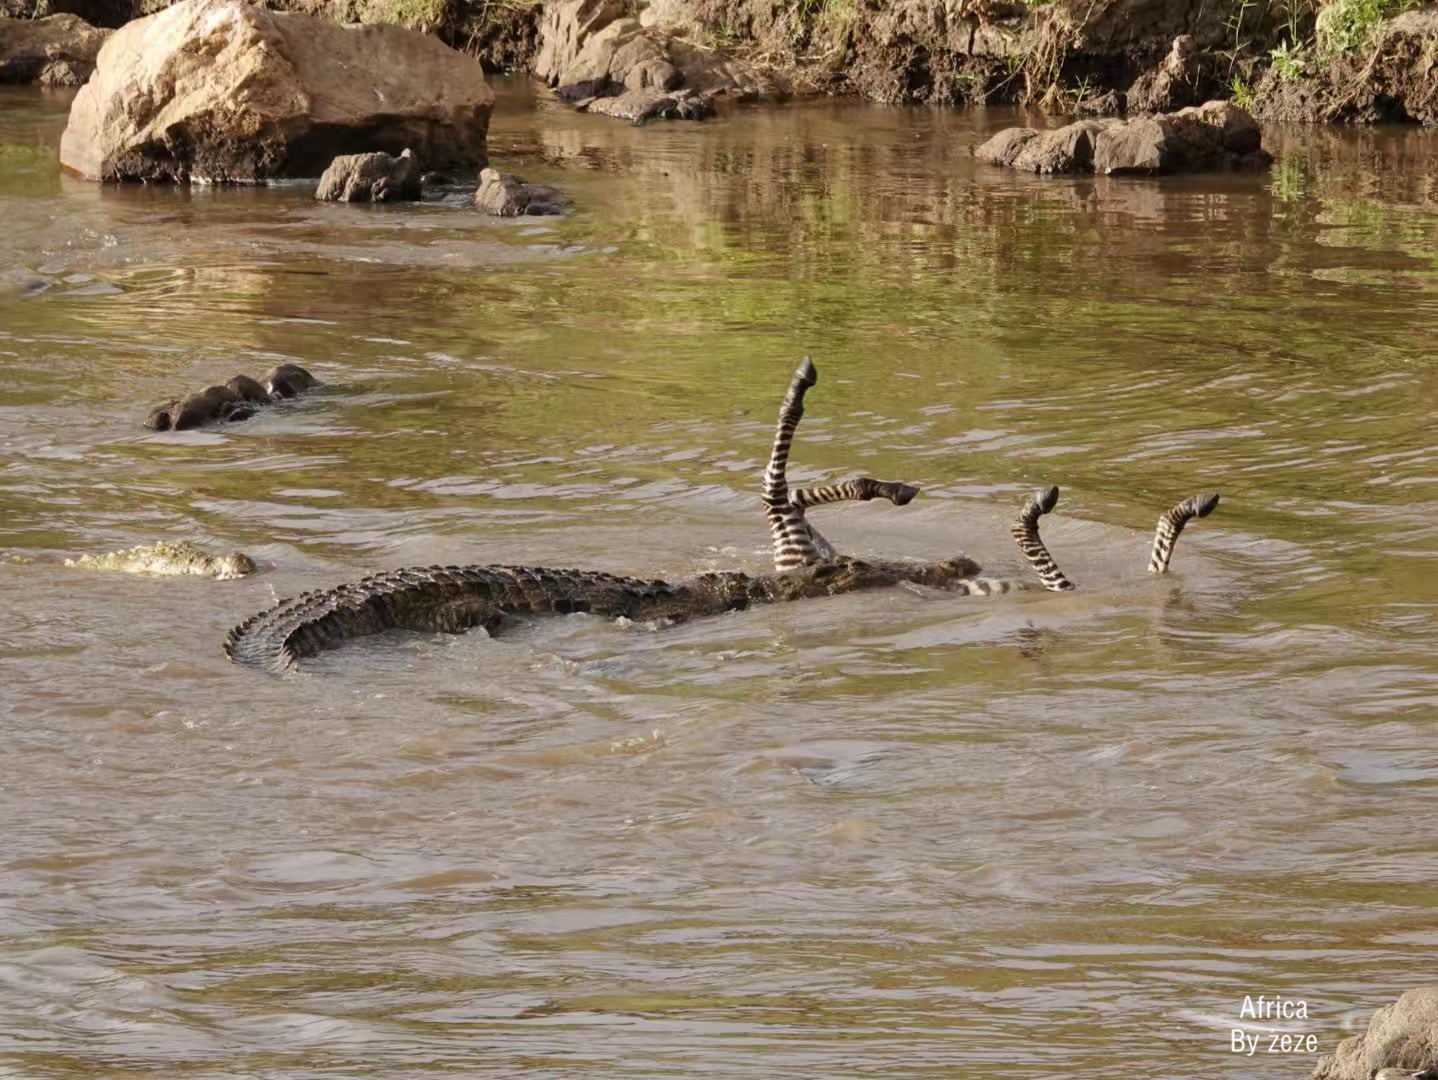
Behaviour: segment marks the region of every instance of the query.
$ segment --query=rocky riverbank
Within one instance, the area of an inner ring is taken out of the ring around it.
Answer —
[[[591,36],[644,41],[624,54],[632,63],[613,80],[615,94],[670,91],[664,80],[675,70],[707,73],[693,84],[701,96],[718,71],[744,96],[774,96],[783,91],[852,95],[890,103],[970,104],[1014,101],[1057,113],[1102,115],[1171,110],[1227,98],[1262,119],[1348,122],[1398,121],[1438,122],[1438,8],[1408,0],[1226,0],[1196,5],[1178,0],[962,0],[588,0],[270,0],[268,7],[321,15],[338,22],[395,23],[436,35],[451,46],[479,58],[489,70],[533,70],[558,86],[564,74],[554,60],[579,61]],[[167,5],[168,0],[0,0],[0,12],[22,18],[68,10],[100,27],[114,27]]]

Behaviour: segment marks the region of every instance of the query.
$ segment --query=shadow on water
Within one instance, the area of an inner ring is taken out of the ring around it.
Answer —
[[[970,147],[1013,116],[818,103],[643,131],[557,110],[518,84],[504,86],[491,144],[506,166],[570,191],[577,211],[561,221],[490,221],[459,206],[319,207],[303,185],[264,190],[94,189],[54,166],[66,96],[0,93],[0,552],[0,643],[7,842],[0,854],[0,1051],[29,1076],[557,1075],[1034,1075],[1298,1076],[1308,1061],[1234,1057],[1228,1043],[1244,994],[1304,997],[1323,1046],[1402,988],[1432,980],[1438,772],[1432,762],[1438,477],[1433,440],[1437,137],[1413,131],[1271,131],[1272,174],[1131,183],[1015,176],[974,165]],[[1053,481],[1066,493],[1048,540],[1083,592],[977,601],[905,589],[658,628],[573,619],[522,621],[497,638],[394,635],[334,651],[283,682],[226,666],[217,645],[228,626],[279,597],[386,567],[433,562],[529,562],[668,576],[765,565],[755,487],[788,371],[806,351],[822,370],[795,456],[802,483],[862,472],[923,483],[915,505],[830,510],[823,530],[852,552],[931,556],[966,549],[995,571],[1020,572],[1005,525],[1026,491]],[[149,408],[180,390],[282,361],[311,366],[327,387],[227,429],[157,436],[138,426]],[[240,582],[136,579],[65,569],[62,557],[166,538],[252,552],[267,572]],[[1170,581],[1142,574],[1151,522],[1175,498],[1216,487],[1223,509],[1185,535]]]

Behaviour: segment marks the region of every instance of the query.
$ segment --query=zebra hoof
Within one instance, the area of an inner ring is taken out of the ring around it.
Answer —
[[[794,376],[795,382],[807,388],[817,384],[817,371],[809,358],[805,356],[796,370]]]
[[[920,488],[914,485],[896,483],[892,485],[889,497],[894,506],[904,506],[911,502],[920,492]]]
[[[1206,493],[1194,497],[1192,501],[1195,515],[1200,518],[1208,516],[1219,504],[1220,498],[1220,493]]]
[[[1059,503],[1059,487],[1052,486],[1036,493],[1031,497],[1041,515],[1051,513]]]

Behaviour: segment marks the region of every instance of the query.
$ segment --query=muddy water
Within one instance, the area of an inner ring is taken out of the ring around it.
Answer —
[[[975,168],[968,148],[1010,117],[820,105],[644,131],[551,110],[510,86],[492,141],[504,161],[571,191],[579,211],[563,222],[489,222],[457,206],[317,207],[305,191],[98,190],[56,172],[66,99],[11,91],[0,97],[0,551],[0,646],[0,1056],[17,1075],[223,1077],[1007,1075],[1297,1077],[1314,1055],[1230,1052],[1244,995],[1304,999],[1309,1017],[1283,1026],[1326,1047],[1400,990],[1431,979],[1438,932],[1437,450],[1437,139],[1417,133],[1274,132],[1281,159],[1271,176],[1116,184],[1017,177]],[[1083,591],[979,601],[907,590],[762,610],[662,629],[572,618],[517,623],[496,639],[395,634],[345,647],[283,681],[227,665],[218,646],[227,627],[280,597],[396,565],[520,561],[667,575],[766,565],[755,490],[779,394],[804,351],[822,372],[795,454],[804,481],[867,473],[923,483],[919,502],[822,511],[824,532],[850,552],[929,556],[965,549],[999,572],[1021,570],[1004,526],[1026,490],[1065,486],[1050,545]],[[286,359],[309,365],[329,386],[227,430],[155,436],[138,424],[167,395]],[[142,579],[69,570],[63,557],[167,538],[251,552],[266,572],[241,582]],[[1149,527],[1165,504],[1206,488],[1224,492],[1221,514],[1186,533],[1168,581],[1142,574]]]

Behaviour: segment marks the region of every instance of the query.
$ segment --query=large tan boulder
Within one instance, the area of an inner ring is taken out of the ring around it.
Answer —
[[[86,80],[94,69],[97,54],[111,31],[95,28],[74,14],[58,14],[38,19],[13,19],[0,17],[0,83],[35,83],[46,86],[79,86]]]
[[[1374,1015],[1365,1034],[1344,1040],[1335,1054],[1321,1059],[1313,1075],[1314,1080],[1369,1080],[1382,1070],[1391,1070],[1407,1077],[1438,1068],[1438,986],[1407,991],[1392,1004],[1379,1009]]]
[[[398,155],[409,146],[428,167],[478,169],[486,163],[485,143],[493,99],[479,63],[431,37],[395,26],[343,26],[317,17],[259,9],[239,0],[184,0],[174,6],[117,30],[100,51],[96,73],[75,98],[61,144],[61,164],[83,176],[101,181],[258,182],[277,177],[315,177],[338,155],[378,151]]]

